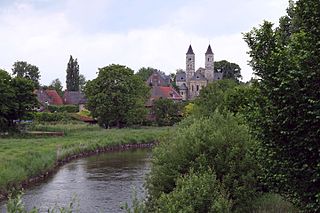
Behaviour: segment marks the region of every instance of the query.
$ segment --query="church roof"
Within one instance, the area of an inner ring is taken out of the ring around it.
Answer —
[[[188,50],[186,54],[194,54],[191,44],[190,43]]]
[[[190,79],[193,81],[203,81],[208,80],[200,73],[202,72],[196,72],[192,78]]]
[[[186,80],[186,73],[184,72],[178,72],[176,75],[176,81],[179,82],[185,82]]]
[[[211,48],[211,47],[210,43],[205,54],[213,54],[213,52]]]

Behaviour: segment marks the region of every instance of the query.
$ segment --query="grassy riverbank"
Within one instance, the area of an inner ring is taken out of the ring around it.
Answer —
[[[22,136],[5,138],[0,138],[0,194],[5,194],[13,187],[21,182],[51,169],[55,166],[56,162],[74,154],[93,151],[103,147],[127,144],[145,143],[157,140],[170,132],[169,128],[151,128],[129,129],[112,129],[108,130],[102,129],[97,126],[89,126],[85,124],[68,124],[64,125],[39,125],[33,128],[34,130],[49,131],[64,131],[65,137],[35,137],[27,136],[22,138]]]

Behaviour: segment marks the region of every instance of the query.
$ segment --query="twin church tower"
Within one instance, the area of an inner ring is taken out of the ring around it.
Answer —
[[[183,98],[183,100],[189,100],[194,98],[199,95],[201,89],[205,87],[209,83],[215,80],[223,79],[221,73],[214,73],[214,54],[212,50],[210,45],[209,45],[205,54],[205,68],[201,67],[195,70],[195,55],[193,51],[192,46],[190,45],[186,54],[186,71],[178,71],[176,77],[176,84],[179,88],[180,94]]]

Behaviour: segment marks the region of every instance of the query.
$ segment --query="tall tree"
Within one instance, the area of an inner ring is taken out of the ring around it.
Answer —
[[[13,75],[31,80],[32,81],[33,81],[36,88],[39,88],[39,84],[40,74],[39,69],[37,66],[26,63],[28,62],[22,61],[18,61],[13,64],[12,72],[13,70]]]
[[[91,81],[88,81],[85,89],[85,93],[88,100],[87,107],[95,118],[97,118],[100,125],[106,128],[110,126],[117,126],[118,128],[140,122],[141,118],[145,118],[146,112],[144,104],[148,95],[149,88],[145,84],[138,76],[134,74],[133,70],[125,66],[113,64],[99,69],[99,73],[97,78]]]
[[[33,93],[34,87],[34,82],[25,78],[18,77],[12,78],[5,70],[0,70],[0,127],[0,131],[5,131],[9,128],[14,126],[14,120],[20,120],[24,118],[27,114],[33,110],[37,103],[35,96]]]
[[[295,3],[291,2],[288,14],[280,19],[279,27],[273,29],[273,24],[265,21],[259,28],[255,28],[245,35],[245,39],[250,48],[251,64],[256,75],[260,77],[259,88],[262,95],[266,97],[267,103],[261,109],[261,119],[252,126],[260,130],[258,135],[261,140],[264,149],[261,153],[265,158],[266,180],[269,185],[289,197],[291,201],[299,205],[306,212],[320,212],[320,157],[319,153],[320,147],[319,141],[320,129],[320,92],[319,88],[320,76],[320,44],[319,40],[320,30],[320,0],[300,0]]]
[[[80,74],[79,77],[79,88],[81,92],[83,92],[86,84],[87,82],[85,76],[82,74]]]
[[[141,67],[143,68],[140,68],[136,74],[138,76],[144,81],[147,81],[148,79],[156,69],[150,67],[144,68],[146,67]]]
[[[58,94],[62,97],[63,95],[63,87],[61,82],[58,77],[57,79],[53,80],[50,85],[49,88],[52,89],[56,90]]]
[[[225,60],[221,60],[223,61],[218,61],[214,62],[215,73],[216,72],[222,72],[223,74],[223,78],[226,79],[232,79],[238,81],[242,78],[241,73],[241,69],[239,65],[238,64],[229,62]]]
[[[67,90],[70,91],[79,91],[79,66],[77,60],[78,59],[73,59],[72,55],[70,55],[70,58],[68,63],[66,72],[67,72],[66,80]]]

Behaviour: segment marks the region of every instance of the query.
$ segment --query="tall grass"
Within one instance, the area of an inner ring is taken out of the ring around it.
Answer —
[[[128,144],[145,143],[157,140],[169,133],[170,129],[166,128],[151,128],[129,129],[102,129],[97,126],[82,124],[61,124],[57,125],[40,125],[33,127],[33,130],[50,131],[64,131],[65,137],[52,137],[0,138],[0,193],[7,193],[13,187],[19,183],[29,178],[44,172],[52,168],[57,161],[74,154],[89,151],[93,151],[100,148],[110,146]]]

